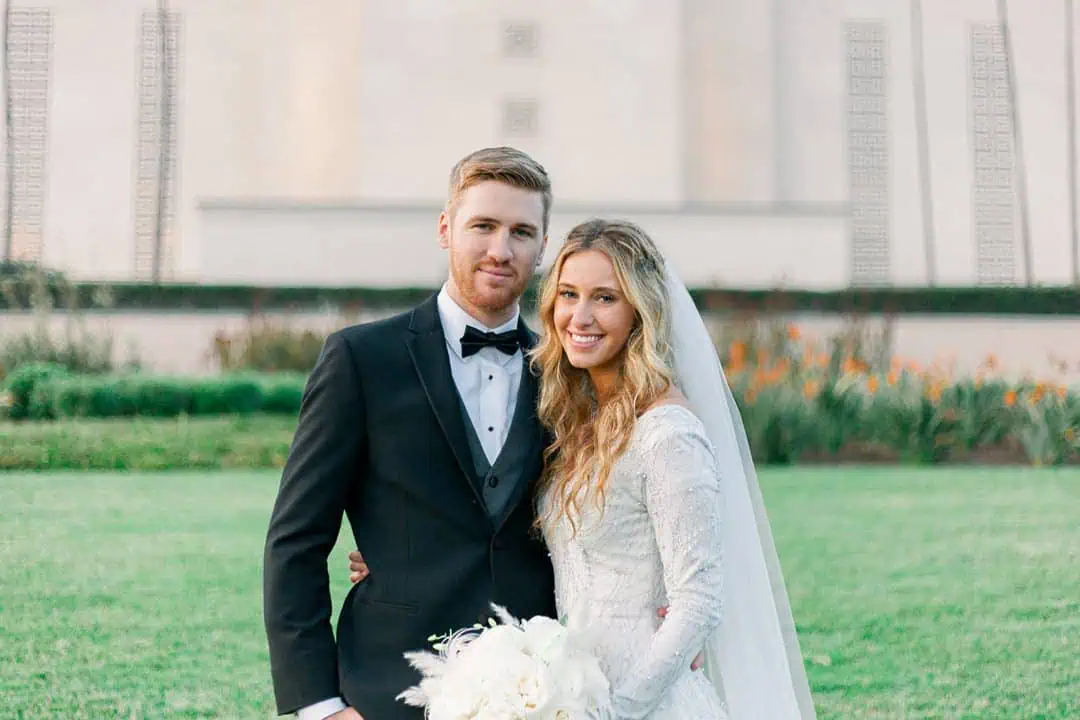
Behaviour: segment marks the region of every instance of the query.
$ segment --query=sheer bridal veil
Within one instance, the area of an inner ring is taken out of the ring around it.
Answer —
[[[678,384],[704,425],[717,454],[724,509],[724,620],[705,648],[705,673],[721,694],[733,720],[760,718],[768,720],[806,719],[816,717],[782,574],[741,416],[722,369],[713,341],[688,291],[668,260],[664,261],[671,308],[671,342]]]

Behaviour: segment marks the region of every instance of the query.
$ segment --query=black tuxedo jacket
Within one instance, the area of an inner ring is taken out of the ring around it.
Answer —
[[[414,310],[379,322],[349,327],[329,336],[305,389],[298,426],[270,520],[264,555],[264,614],[277,708],[282,715],[339,694],[368,720],[416,720],[423,714],[394,699],[397,694],[420,679],[403,658],[404,651],[430,649],[428,637],[488,619],[492,601],[519,617],[555,614],[552,570],[546,548],[531,527],[534,520],[534,485],[540,474],[546,436],[535,416],[536,379],[526,368],[522,375],[534,413],[518,413],[530,425],[528,467],[502,520],[490,520],[474,482],[474,467],[434,296]],[[369,578],[350,589],[338,617],[336,642],[332,626],[327,558],[337,539],[343,512],[371,571]]]

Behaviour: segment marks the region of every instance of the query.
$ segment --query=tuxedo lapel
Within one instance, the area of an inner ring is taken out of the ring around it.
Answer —
[[[428,400],[470,490],[483,507],[483,498],[478,488],[469,480],[475,473],[458,395],[450,368],[445,338],[438,315],[435,297],[415,308],[410,326],[411,335],[407,342],[410,354]]]

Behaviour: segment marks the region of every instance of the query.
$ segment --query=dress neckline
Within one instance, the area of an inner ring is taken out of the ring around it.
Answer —
[[[655,414],[663,414],[663,411],[670,409],[678,409],[696,419],[699,419],[694,411],[682,404],[676,403],[662,403],[651,407],[642,413],[637,419],[639,422],[649,416]]]

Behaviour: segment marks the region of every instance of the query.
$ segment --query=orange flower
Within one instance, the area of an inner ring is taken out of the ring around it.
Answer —
[[[936,403],[940,401],[942,394],[942,390],[941,386],[937,384],[932,384],[927,392],[927,396],[932,402]]]
[[[999,360],[995,354],[988,355],[983,364],[986,369],[993,371],[999,367]]]
[[[786,328],[788,340],[797,341],[801,338],[801,332],[797,326],[792,323],[789,323]]]
[[[1017,400],[1017,395],[1016,391],[1010,390],[1005,393],[1004,398],[1004,404],[1009,407],[1014,406]]]
[[[807,399],[811,399],[817,396],[819,392],[819,384],[814,381],[808,381],[804,383],[803,390],[803,394]]]
[[[859,372],[860,366],[856,359],[850,357],[845,359],[842,367],[845,374],[851,374]]]
[[[1067,388],[1060,384],[1057,388],[1057,394],[1060,399],[1064,400],[1067,395]]]
[[[899,371],[893,368],[889,373],[887,377],[887,381],[890,386],[896,385],[899,381],[900,377]]]
[[[1035,388],[1031,396],[1031,401],[1033,405],[1041,401],[1044,396],[1046,391],[1046,386],[1042,383],[1038,383]]]
[[[818,355],[817,362],[818,366],[823,368],[828,366],[830,362],[830,355],[826,353],[822,353]]]
[[[732,342],[729,348],[729,355],[732,366],[740,367],[745,363],[746,349],[746,344],[740,341]]]
[[[879,386],[879,382],[876,376],[870,376],[867,381],[867,388],[870,393],[873,394],[877,391]]]

